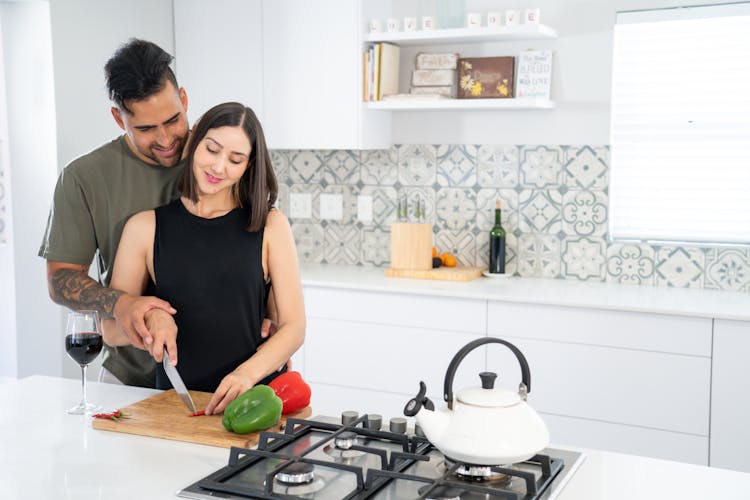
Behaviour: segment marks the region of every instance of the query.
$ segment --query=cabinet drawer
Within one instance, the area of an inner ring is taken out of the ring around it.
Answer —
[[[708,465],[708,437],[685,434],[610,423],[541,413],[543,420],[547,423],[553,445],[565,445],[604,450],[703,465]]]
[[[586,309],[567,307],[499,302],[489,302],[488,307],[488,332],[490,336],[508,336],[634,349],[711,357],[712,319],[594,309]]]
[[[529,396],[529,403],[538,410],[554,414],[708,436],[711,360],[707,358],[643,351],[505,337],[524,353],[530,366],[532,391]],[[501,370],[503,383],[517,385],[521,378],[518,363],[510,351],[498,346],[488,350],[488,370],[493,371]]]
[[[390,392],[405,395],[404,403],[418,391],[420,381],[426,381],[429,396],[438,406],[443,400],[442,395],[445,373],[452,358],[461,347],[482,336],[464,333],[438,332],[431,330],[324,319],[310,318],[308,324],[305,346],[305,363],[307,379],[311,382]],[[456,388],[480,384],[477,374],[485,369],[485,349],[479,348],[469,354],[460,365],[455,381]]]
[[[484,335],[486,331],[486,302],[481,300],[463,299],[403,294],[370,292],[312,287],[305,287],[304,292],[307,318],[322,318],[405,326],[448,331],[475,333]]]
[[[714,343],[712,406],[711,423],[711,440],[710,461],[711,465],[750,473],[750,456],[747,451],[750,446],[750,428],[747,424],[750,420],[750,368],[747,362],[748,352],[750,352],[750,322],[722,320],[716,320]]]

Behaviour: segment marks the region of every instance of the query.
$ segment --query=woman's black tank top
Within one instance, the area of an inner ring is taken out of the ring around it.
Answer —
[[[205,219],[191,214],[178,199],[155,210],[156,220],[153,261],[157,296],[168,301],[177,311],[174,317],[177,325],[178,369],[187,387],[192,390],[214,392],[224,377],[253,355],[261,343],[260,326],[265,316],[268,287],[264,280],[262,264],[263,231],[249,232],[245,230],[249,214],[247,209],[235,209],[224,215],[213,219]],[[172,388],[162,367],[158,365],[156,385],[159,389]],[[258,383],[269,383],[276,373]]]

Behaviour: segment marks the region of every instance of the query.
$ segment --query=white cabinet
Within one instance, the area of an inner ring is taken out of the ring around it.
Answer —
[[[449,362],[458,350],[470,341],[488,336],[503,338],[515,344],[526,355],[531,371],[531,390],[528,400],[548,424],[554,444],[597,448],[678,461],[750,471],[747,449],[750,445],[750,369],[746,360],[750,347],[750,322],[717,320],[707,318],[439,296],[306,285],[305,297],[308,325],[304,349],[294,357],[313,388],[314,413],[336,415],[347,409],[384,414],[385,419],[401,415],[406,402],[416,393],[419,381],[424,381],[436,406],[442,406],[443,381]],[[498,373],[497,385],[516,391],[522,376],[515,356],[505,346],[489,344],[469,353],[456,374],[454,390],[478,385],[477,373],[486,370]]]
[[[715,320],[714,329],[711,413],[711,436],[710,465],[742,471],[750,473],[750,424],[750,366],[747,355],[750,351],[750,322],[719,320]]]
[[[264,125],[262,35],[261,0],[180,0],[174,2],[175,66],[178,83],[185,88],[188,96],[188,114],[191,125],[206,111],[217,104],[229,101],[238,101],[252,108]]]
[[[213,105],[230,100],[243,102],[255,110],[263,125],[268,146],[273,149],[386,149],[392,145],[392,117],[389,111],[543,109],[555,107],[549,99],[487,99],[414,102],[388,101],[362,103],[363,74],[362,51],[369,43],[388,41],[404,46],[401,68],[403,82],[411,71],[414,51],[430,47],[453,48],[471,46],[480,48],[511,42],[508,54],[515,54],[529,40],[554,39],[557,33],[545,26],[524,26],[474,30],[462,29],[407,33],[372,35],[363,33],[367,20],[374,17],[384,19],[392,13],[390,3],[358,0],[182,0],[174,2],[175,63],[178,82],[186,88],[189,100],[189,116],[191,123]]]
[[[212,105],[229,100],[237,100],[252,107],[261,120],[269,149],[373,149],[390,147],[390,115],[361,108],[360,32],[359,1],[340,0],[181,0],[174,3],[177,80],[186,88],[189,98],[189,115],[192,122]]]
[[[359,0],[265,0],[263,4],[263,30],[264,86],[266,110],[264,124],[269,147],[283,149],[361,149],[386,148],[390,146],[390,116],[360,108],[361,79],[359,43],[362,26],[359,15]]]
[[[405,403],[418,392],[420,380],[426,383],[429,396],[437,407],[443,404],[442,393],[445,374],[451,359],[464,345],[483,336],[486,329],[486,301],[468,300],[309,287],[305,287],[307,326],[304,354],[305,376],[314,389],[312,405],[316,413],[336,414],[347,409],[381,412],[385,417],[401,416]],[[456,375],[455,389],[479,385],[478,373],[485,369],[485,348],[478,348],[464,359]]]
[[[515,344],[526,356],[531,368],[532,386],[528,401],[550,421],[553,442],[607,449],[701,464],[708,464],[709,407],[711,376],[711,320],[652,314],[568,308],[554,306],[490,302],[488,306],[488,335],[504,338]],[[521,377],[515,359],[508,350],[488,350],[488,367],[513,367],[502,376],[516,386]]]

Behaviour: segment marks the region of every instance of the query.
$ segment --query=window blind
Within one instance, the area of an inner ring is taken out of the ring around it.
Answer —
[[[728,5],[618,13],[614,34],[611,134],[610,233],[613,239],[655,240],[703,243],[750,243],[750,3]]]

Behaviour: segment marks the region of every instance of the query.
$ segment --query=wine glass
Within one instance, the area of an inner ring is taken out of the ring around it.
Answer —
[[[92,310],[72,311],[68,313],[65,335],[65,348],[68,355],[81,366],[82,374],[82,399],[79,404],[67,410],[68,414],[83,414],[90,413],[97,409],[96,405],[87,402],[86,391],[86,372],[88,364],[96,358],[102,350],[103,344],[98,313]]]

